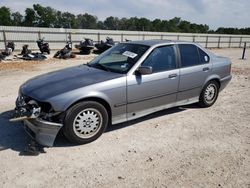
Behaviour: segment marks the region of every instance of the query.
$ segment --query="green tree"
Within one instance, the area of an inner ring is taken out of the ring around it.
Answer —
[[[34,10],[31,8],[26,8],[25,13],[24,22],[24,26],[28,26],[33,27],[37,25],[36,23],[37,21],[35,14],[36,15]]]
[[[8,26],[12,25],[11,14],[11,13],[10,9],[4,6],[0,8],[0,25]]]
[[[152,21],[151,27],[151,31],[159,31],[157,32],[161,31],[164,31],[163,28],[162,20],[158,19],[156,19]]]
[[[77,28],[77,24],[75,15],[68,12],[63,12],[62,15],[62,27],[67,28]]]
[[[181,20],[182,19],[178,17],[174,17],[176,18],[171,19],[168,21],[169,27],[169,32],[179,32],[180,31],[179,27]]]
[[[192,32],[192,28],[189,26],[191,26],[190,22],[186,21],[180,21],[179,26],[178,24],[179,31],[187,33]]]
[[[200,33],[208,33],[231,34],[250,34],[250,27],[246,28],[229,28],[219,27],[216,31],[210,30],[208,25],[204,24],[198,24],[189,22],[178,17],[173,18],[168,20],[154,19],[153,21],[146,18],[136,18],[138,17],[122,18],[121,19],[112,16],[108,17],[103,21],[101,21],[95,16],[87,13],[75,15],[69,12],[62,12],[57,10],[50,7],[44,7],[39,4],[34,4],[32,8],[26,8],[24,16],[18,12],[12,12],[9,8],[4,6],[0,8],[0,25],[7,26],[12,26],[10,25],[19,26],[41,27],[68,28],[100,29],[121,30],[139,31],[172,32]]]
[[[111,16],[107,18],[106,18],[104,22],[104,25],[106,29],[113,30],[118,30],[119,28],[119,21],[120,23],[119,18]]]
[[[17,26],[21,26],[23,23],[23,17],[19,12],[15,12],[11,14],[12,20],[12,25]]]
[[[86,14],[81,14],[77,15],[76,21],[77,23],[77,28],[88,29],[96,29],[97,27],[97,22],[98,20],[96,16],[93,16],[89,14],[85,13]]]
[[[53,9],[50,7],[44,7],[38,4],[34,4],[33,6],[33,10],[34,9],[37,22],[37,26],[42,27],[53,27],[57,24],[55,23],[56,21],[57,11]]]
[[[137,26],[137,30],[142,31],[150,31],[151,29],[151,21],[149,19],[145,18],[140,18],[139,20],[138,18]]]

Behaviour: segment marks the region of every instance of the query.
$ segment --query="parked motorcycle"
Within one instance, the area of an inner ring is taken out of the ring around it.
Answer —
[[[5,59],[6,56],[1,53],[0,54],[0,62]]]
[[[22,56],[17,58],[20,58],[18,59],[28,60],[32,60],[36,61],[39,60],[43,60],[47,59],[47,57],[41,53],[32,53],[31,50],[28,49],[28,45],[26,44],[24,45],[23,45],[21,53]]]
[[[79,49],[81,54],[90,54],[91,52],[94,48],[95,47],[94,44],[93,40],[88,38],[85,38],[85,40],[80,42],[80,44],[75,45],[75,48]]]
[[[42,39],[40,39],[36,41],[39,48],[41,52],[41,53],[45,53],[44,52],[48,54],[50,54],[50,52],[49,43],[45,42],[44,43],[44,38]]]
[[[8,42],[6,45],[6,47],[4,51],[0,53],[2,54],[2,57],[5,57],[11,55],[15,48],[15,46],[14,42]]]
[[[26,55],[31,53],[31,49],[30,51],[28,48],[29,45],[25,44],[26,45],[23,45],[21,53],[21,55]]]
[[[64,48],[60,50],[55,53],[54,58],[66,59],[70,58],[74,58],[76,57],[75,54],[72,53],[72,44],[71,42],[67,42]]]
[[[115,44],[112,38],[108,37],[107,37],[105,42],[101,40],[101,42],[96,44],[95,46],[98,50],[98,52],[103,52],[115,45]]]

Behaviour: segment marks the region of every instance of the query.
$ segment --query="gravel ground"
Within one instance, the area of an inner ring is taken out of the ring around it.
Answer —
[[[187,106],[165,110],[132,122],[111,126],[99,139],[92,143],[84,145],[70,145],[61,135],[57,138],[55,147],[45,149],[47,153],[36,156],[25,156],[21,155],[29,140],[20,123],[9,123],[8,119],[13,108],[19,85],[31,77],[54,70],[77,65],[89,61],[94,56],[80,56],[73,60],[50,60],[42,62],[14,62],[0,63],[0,168],[0,187],[92,187],[245,187],[250,188],[250,54],[250,50],[247,51],[248,60],[239,60],[242,49],[219,49],[211,50],[217,54],[230,57],[233,63],[232,68],[233,78],[227,88],[221,92],[215,105],[209,108],[201,109],[194,105]]]

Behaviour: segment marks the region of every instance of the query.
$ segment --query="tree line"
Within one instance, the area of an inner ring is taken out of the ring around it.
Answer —
[[[174,32],[197,33],[207,33],[230,34],[250,34],[250,28],[225,28],[221,27],[216,30],[211,30],[208,25],[204,24],[198,24],[189,22],[178,17],[173,18],[169,20],[162,20],[160,19],[150,20],[146,18],[140,18],[136,17],[124,18],[113,17],[113,16],[108,17],[103,21],[98,20],[97,16],[86,13],[76,15],[69,12],[63,12],[50,7],[45,7],[38,4],[34,4],[32,8],[26,8],[24,15],[23,15],[18,12],[12,12],[9,7],[2,6],[0,9],[0,25],[5,26],[18,26],[41,27],[62,28],[85,29],[93,29],[116,30],[146,31],[165,32]]]

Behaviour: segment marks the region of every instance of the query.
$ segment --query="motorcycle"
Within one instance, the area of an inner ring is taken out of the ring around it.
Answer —
[[[15,46],[14,42],[8,42],[6,46],[5,51],[1,52],[2,56],[7,56],[11,55],[15,48]]]
[[[44,43],[44,38],[42,39],[40,39],[36,41],[39,48],[41,52],[41,53],[45,53],[44,52],[48,54],[50,54],[50,52],[49,43],[45,42]]]
[[[75,48],[79,49],[81,54],[90,54],[91,52],[91,50],[93,50],[95,46],[94,47],[94,43],[92,39],[85,38],[85,40],[80,42],[80,44],[75,45]]]
[[[96,44],[95,46],[98,50],[100,53],[105,51],[115,45],[115,44],[112,38],[108,37],[107,37],[105,42],[101,40],[101,42]]]
[[[26,44],[24,45],[23,45],[21,53],[22,56],[21,57],[17,57],[24,60],[43,60],[47,59],[47,57],[41,53],[32,53],[31,50],[28,49],[28,45]]]
[[[0,62],[5,59],[6,55],[5,57],[1,52],[0,54]]]
[[[71,42],[67,42],[64,48],[56,52],[54,56],[52,57],[56,58],[65,59],[71,58],[75,58],[76,57],[75,54],[72,53],[72,44]]]
[[[31,49],[30,51],[28,48],[29,45],[26,44],[22,46],[21,56],[22,55],[27,55],[31,53]]]

